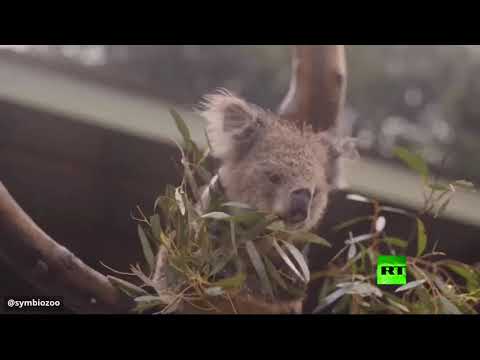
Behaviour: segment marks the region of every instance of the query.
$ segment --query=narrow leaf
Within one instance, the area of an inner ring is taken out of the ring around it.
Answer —
[[[358,236],[349,239],[345,241],[345,244],[353,244],[361,242],[372,239],[374,236],[374,234],[366,234]]]
[[[417,287],[421,285],[426,282],[426,279],[421,279],[423,280],[417,280],[406,284],[400,287],[395,290],[396,293],[401,292],[403,292]]]
[[[355,194],[349,194],[345,197],[349,200],[359,202],[367,203],[371,203],[373,201],[363,196]]]
[[[264,256],[263,259],[267,270],[272,279],[281,287],[285,290],[288,290],[288,287],[284,280],[276,268],[273,264],[268,258],[269,257]]]
[[[418,217],[417,220],[417,245],[418,243],[417,252],[417,256],[421,256],[425,250],[427,243],[427,236],[424,224]]]
[[[251,262],[255,269],[259,277],[264,292],[269,296],[273,297],[273,291],[272,286],[269,279],[263,262],[254,244],[250,239],[246,243],[246,249],[251,261]]]
[[[141,225],[140,224],[137,226],[138,234],[140,239],[143,252],[144,255],[148,265],[151,272],[153,272],[154,268],[154,261],[155,263],[153,252],[151,246]]]
[[[150,221],[152,232],[156,240],[159,240],[160,238],[160,233],[162,232],[160,222],[160,218],[158,214],[154,214],[156,215],[151,216]]]
[[[375,224],[375,228],[376,232],[382,232],[385,228],[386,224],[386,220],[385,217],[381,216],[379,217],[378,217],[376,222]]]
[[[350,260],[355,256],[357,252],[357,248],[356,248],[355,244],[352,243],[349,247],[347,258],[349,260]]]
[[[402,311],[406,313],[410,313],[410,310],[405,306],[404,305],[394,301],[389,298],[387,298],[387,300],[388,302]]]
[[[290,252],[294,258],[301,269],[306,283],[310,282],[310,272],[308,266],[302,253],[294,246],[288,242],[284,241],[282,241],[285,246]]]
[[[211,287],[206,289],[205,292],[208,296],[210,296],[214,297],[223,295],[225,293],[222,287],[216,286],[215,287]]]
[[[446,314],[453,314],[458,315],[463,313],[458,309],[456,305],[455,305],[449,300],[445,297],[441,295],[439,297],[441,305],[442,305],[443,312]]]
[[[407,248],[408,246],[408,242],[404,240],[394,237],[385,237],[383,240],[385,243],[402,248]]]
[[[276,240],[274,240],[273,243],[274,247],[281,257],[282,259],[289,267],[299,278],[301,280],[306,283],[306,280],[298,270],[283,249],[281,248]]]
[[[175,189],[175,199],[179,208],[181,214],[184,216],[186,211],[185,206],[183,199],[183,190],[180,188],[182,187],[179,187]]]
[[[299,231],[301,232],[294,232],[289,239],[289,241],[296,242],[302,242],[311,243],[324,246],[327,247],[332,247],[332,246],[328,241],[321,237],[313,233],[309,232],[305,232]]]
[[[409,168],[413,170],[422,176],[422,177],[427,178],[429,173],[428,167],[426,163],[422,157],[417,154],[413,153],[407,149],[402,147],[398,147],[394,149],[394,155],[406,164]]]
[[[373,216],[361,216],[363,217],[358,217],[339,224],[334,227],[333,226],[333,231],[337,232],[346,228],[348,228],[358,223],[366,221],[371,221],[373,218]]]
[[[232,207],[246,209],[250,209],[252,208],[248,205],[243,203],[237,202],[227,202],[220,205],[223,207]]]
[[[235,276],[229,278],[223,279],[212,284],[214,286],[220,287],[224,289],[240,289],[243,285],[246,279],[246,274],[242,272],[238,272]]]
[[[148,292],[141,288],[137,286],[122,279],[109,275],[107,277],[110,282],[116,287],[128,295],[128,296],[135,297],[143,295],[148,295]]]
[[[201,216],[202,218],[206,218],[218,220],[229,220],[231,219],[231,215],[221,212],[211,212]]]
[[[317,306],[313,311],[314,314],[320,312],[327,307],[333,303],[344,295],[345,295],[346,291],[344,288],[340,288],[321,300]]]
[[[440,216],[445,211],[451,200],[451,198],[447,198],[436,211],[434,217],[436,218]]]
[[[185,143],[188,143],[191,139],[190,131],[189,130],[186,124],[182,118],[176,110],[172,109],[170,109],[170,113],[174,119],[176,124],[177,128],[182,136]]]

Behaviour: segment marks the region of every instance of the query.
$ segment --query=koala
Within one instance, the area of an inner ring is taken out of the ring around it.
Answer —
[[[340,157],[346,153],[354,153],[351,139],[340,141],[326,131],[315,134],[309,126],[302,129],[290,121],[250,103],[227,91],[223,90],[205,97],[200,113],[207,121],[207,135],[213,154],[220,162],[217,178],[229,200],[245,203],[259,210],[275,214],[283,220],[290,230],[310,230],[320,222],[327,206],[329,193],[337,188],[340,179],[339,168]]]

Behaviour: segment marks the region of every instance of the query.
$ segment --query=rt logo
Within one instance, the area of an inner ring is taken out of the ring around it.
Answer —
[[[377,263],[377,285],[405,285],[407,282],[407,275],[406,256],[379,256]]]

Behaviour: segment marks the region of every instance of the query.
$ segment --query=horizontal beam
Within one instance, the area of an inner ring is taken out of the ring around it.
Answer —
[[[15,57],[0,55],[0,98],[40,110],[64,115],[73,121],[79,121],[141,137],[167,143],[171,139],[180,140],[180,136],[168,111],[169,105],[156,99],[145,97],[66,73],[29,62],[15,61]],[[419,208],[423,199],[419,180],[416,176],[401,168],[379,161],[363,159],[355,162],[346,161],[345,166],[348,189],[370,195],[375,198],[411,208]],[[480,226],[480,195],[459,191],[453,199],[443,217],[463,223]],[[202,146],[206,145],[204,134],[204,121],[191,111],[175,108],[184,117],[195,141]]]

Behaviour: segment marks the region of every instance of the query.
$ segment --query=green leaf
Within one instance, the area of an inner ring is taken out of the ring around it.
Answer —
[[[176,201],[181,214],[184,216],[186,212],[185,203],[184,204],[183,193],[184,193],[181,187],[177,187],[175,190],[175,199]]]
[[[143,295],[148,295],[148,292],[141,288],[131,283],[119,278],[109,275],[108,274],[107,278],[112,284],[114,286],[129,296],[134,297],[140,296]]]
[[[424,224],[418,217],[417,220],[417,241],[418,245],[417,252],[417,256],[421,256],[425,250],[427,243],[427,236]]]
[[[264,292],[265,293],[273,298],[273,291],[272,286],[269,279],[263,262],[254,244],[250,239],[246,243],[246,249],[249,256],[252,264],[258,275]]]
[[[372,203],[372,200],[369,199],[361,195],[355,194],[349,194],[345,197],[349,200],[359,202],[368,203]]]
[[[413,170],[422,176],[422,177],[427,178],[429,174],[429,170],[427,165],[423,158],[417,154],[413,153],[407,149],[402,147],[398,147],[394,149],[394,155],[406,164],[409,168]]]
[[[241,289],[243,286],[246,280],[246,274],[242,272],[238,272],[235,276],[228,278],[220,280],[212,284],[213,286],[220,287],[224,289]]]
[[[387,298],[387,301],[392,305],[396,307],[405,313],[410,313],[410,310],[406,306],[395,301],[389,298]]]
[[[231,215],[228,214],[223,212],[211,212],[200,216],[203,218],[218,220],[229,220],[232,218]]]
[[[243,203],[237,202],[227,202],[220,205],[223,207],[232,207],[246,209],[250,209],[252,208],[248,205]]]
[[[480,278],[474,270],[470,267],[468,265],[453,261],[448,261],[443,264],[452,271],[460,276],[466,280],[468,291],[472,291],[480,287]]]
[[[358,223],[366,221],[371,221],[375,217],[371,216],[360,216],[362,217],[357,217],[353,219],[343,222],[333,227],[333,231],[337,232],[346,228],[348,228]]]
[[[215,261],[211,270],[209,276],[213,276],[220,272],[229,262],[233,259],[234,255],[232,252],[231,254],[213,258],[211,259]]]
[[[150,222],[153,235],[158,242],[160,239],[160,235],[162,231],[160,223],[160,218],[158,214],[156,214],[150,217]]]
[[[435,212],[435,213],[434,217],[436,218],[440,216],[445,211],[451,200],[451,198],[449,198],[445,200],[441,205]]]
[[[281,220],[278,220],[274,222],[267,227],[268,230],[276,232],[281,231],[285,231],[286,229],[285,223]]]
[[[186,144],[191,140],[191,137],[190,132],[187,126],[182,118],[176,110],[172,109],[170,109],[170,113],[174,119],[176,124],[177,128],[182,136]]]
[[[284,241],[282,241],[285,246],[289,251],[292,255],[301,269],[306,283],[310,282],[310,272],[308,266],[302,253],[294,246],[288,242]]]
[[[402,292],[421,286],[422,284],[426,282],[426,279],[421,279],[423,280],[418,280],[407,283],[407,284],[400,287],[395,290],[395,293]]]
[[[357,251],[357,249],[354,243],[352,243],[349,247],[347,257],[348,261],[349,261],[356,255]]]
[[[281,275],[271,261],[265,256],[263,256],[263,259],[266,266],[266,268],[271,277],[279,286],[285,290],[288,290],[288,286],[284,280]]]
[[[313,233],[309,232],[304,232],[301,231],[297,232],[293,232],[288,241],[297,242],[297,241],[302,242],[311,243],[324,246],[327,247],[332,247],[332,246],[328,241],[321,237]]]
[[[346,294],[346,289],[344,288],[340,288],[321,300],[317,306],[313,311],[314,315],[315,314],[320,312],[340,298]]]
[[[462,312],[458,309],[456,305],[455,305],[449,300],[445,297],[441,295],[439,295],[440,304],[442,305],[443,313],[446,314],[456,314],[454,315],[462,314]]]
[[[153,252],[151,246],[145,233],[144,230],[140,224],[138,224],[137,228],[139,237],[141,242],[142,250],[150,270],[152,273],[154,270],[154,261],[155,263]]]
[[[223,295],[225,293],[222,287],[216,286],[215,287],[211,287],[206,289],[205,292],[208,296],[210,296],[214,297]]]
[[[297,276],[301,281],[305,283],[307,282],[304,276],[300,273],[296,267],[285,252],[280,246],[276,240],[275,238],[273,241],[274,249],[278,252],[282,259],[286,264]]]
[[[436,191],[450,191],[450,187],[449,189],[448,185],[436,183],[437,184],[428,184],[428,187],[433,190]]]
[[[408,242],[404,240],[394,237],[385,237],[383,240],[385,243],[402,248],[407,248],[408,246]]]

